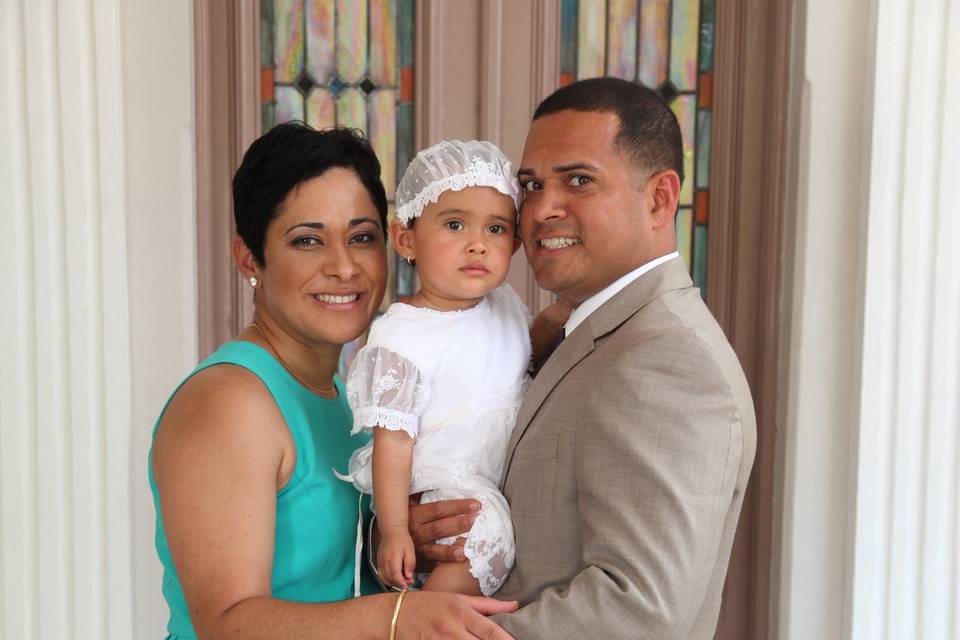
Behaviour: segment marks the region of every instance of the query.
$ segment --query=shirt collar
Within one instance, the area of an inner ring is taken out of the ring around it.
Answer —
[[[564,328],[565,335],[569,336],[586,318],[608,300],[628,285],[644,274],[656,267],[670,260],[680,256],[679,252],[675,251],[651,261],[626,274],[586,300],[573,310]]]

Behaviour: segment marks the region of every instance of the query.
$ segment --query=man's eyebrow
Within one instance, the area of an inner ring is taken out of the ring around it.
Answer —
[[[594,165],[587,163],[580,162],[576,163],[573,163],[561,165],[556,165],[550,168],[553,173],[565,173],[578,170],[586,170],[594,172],[599,172],[600,168]],[[529,168],[520,168],[518,171],[518,176],[535,176],[536,174],[534,170]]]

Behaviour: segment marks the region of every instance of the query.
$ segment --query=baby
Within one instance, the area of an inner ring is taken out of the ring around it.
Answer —
[[[510,163],[496,146],[486,141],[442,141],[418,154],[407,169],[397,189],[397,214],[390,231],[397,252],[415,267],[421,287],[408,301],[394,304],[372,325],[366,345],[353,360],[347,383],[347,397],[354,414],[354,431],[373,429],[373,441],[355,452],[350,461],[350,476],[357,488],[373,496],[379,531],[378,567],[384,582],[402,589],[414,583],[415,553],[408,527],[408,496],[422,492],[421,502],[466,498],[478,499],[482,507],[464,541],[465,562],[438,564],[426,579],[423,589],[490,595],[500,588],[514,564],[515,546],[509,506],[498,488],[508,442],[531,362],[538,363],[548,353],[571,309],[561,302],[546,308],[531,325],[528,309],[504,280],[519,242],[516,223],[521,194]]]

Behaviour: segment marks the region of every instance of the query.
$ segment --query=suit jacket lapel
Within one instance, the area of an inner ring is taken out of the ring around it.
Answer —
[[[508,447],[505,466],[501,477],[501,487],[505,480],[518,445],[541,405],[564,376],[594,349],[595,340],[613,331],[651,301],[669,291],[691,287],[692,283],[682,260],[673,259],[657,267],[633,281],[595,311],[565,339],[548,359],[532,382],[520,407]]]

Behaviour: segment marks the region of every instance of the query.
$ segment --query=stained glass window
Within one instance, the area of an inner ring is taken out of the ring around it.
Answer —
[[[382,176],[392,217],[396,184],[414,153],[414,0],[261,0],[261,99],[262,127],[265,132],[278,123],[294,120],[301,120],[319,129],[337,126],[353,127],[362,130],[376,152],[382,166]],[[393,277],[385,297],[384,308],[398,297],[412,295],[413,269],[395,255],[389,250]],[[342,362],[349,362],[359,344],[345,346]]]
[[[413,153],[413,40],[414,0],[264,0],[261,4],[261,61],[262,123],[264,132],[281,121],[302,120],[317,128],[344,126],[358,128],[365,133],[381,161],[383,169],[382,177],[391,206],[397,181]],[[401,285],[399,295],[406,294]]]
[[[706,297],[707,244],[709,217],[709,173],[714,46],[715,0],[562,0],[561,27],[561,86],[588,77],[612,76],[638,82],[655,89],[670,105],[677,117],[682,130],[685,180],[682,187],[676,221],[679,249],[696,285]]]

